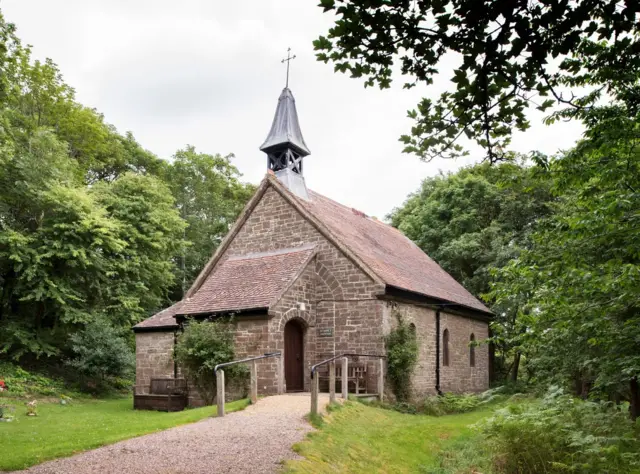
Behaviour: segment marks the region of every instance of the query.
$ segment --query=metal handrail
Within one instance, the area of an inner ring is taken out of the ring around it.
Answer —
[[[325,364],[341,358],[348,357],[366,357],[382,359],[386,359],[386,356],[382,355],[372,354],[365,354],[347,353],[337,355],[333,357],[323,361],[316,364],[311,367],[311,379],[314,379],[314,374],[317,368]]]
[[[272,357],[277,357],[282,355],[280,351],[275,352],[265,353],[263,355],[259,356],[252,357],[230,362],[218,364],[214,367],[214,373],[217,373],[218,370],[223,367],[234,365],[251,361],[256,360],[264,359]]]

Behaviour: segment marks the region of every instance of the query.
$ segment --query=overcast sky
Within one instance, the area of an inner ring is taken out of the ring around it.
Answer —
[[[280,62],[289,46],[297,56],[291,67],[290,87],[295,97],[303,134],[312,154],[305,159],[305,177],[309,188],[374,216],[382,217],[405,200],[426,177],[480,160],[482,153],[477,149],[467,160],[422,162],[414,156],[403,154],[397,137],[408,132],[412,124],[405,114],[423,96],[437,97],[447,86],[450,74],[444,71],[434,86],[403,90],[399,81],[389,90],[365,89],[361,81],[333,72],[332,66],[316,62],[311,42],[330,28],[333,18],[317,7],[318,0],[179,0],[0,0],[5,19],[17,25],[19,38],[32,45],[35,59],[52,58],[59,66],[67,83],[75,88],[79,102],[99,110],[121,132],[131,131],[143,147],[168,160],[177,150],[189,144],[206,153],[235,153],[234,162],[248,182],[259,183],[266,171],[266,157],[258,148],[268,133],[285,77],[285,68]],[[525,153],[535,149],[550,153],[569,148],[582,133],[578,124],[542,125],[540,115],[534,115],[532,129],[515,137],[513,149]]]

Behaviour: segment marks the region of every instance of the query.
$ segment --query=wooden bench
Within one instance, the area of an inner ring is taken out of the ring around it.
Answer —
[[[134,390],[134,409],[147,410],[168,411],[166,412],[181,411],[186,407],[188,398],[186,380],[182,378],[152,378],[150,384],[149,393],[144,393],[145,387],[136,386]]]
[[[347,385],[347,389],[349,393],[354,393],[357,395],[361,393],[367,393],[367,365],[364,363],[348,363]],[[326,369],[318,373],[321,391],[329,392],[329,369],[327,364]],[[342,368],[341,361],[337,360],[335,368],[336,376],[336,392],[340,393],[342,384]],[[349,389],[353,386],[353,390]]]

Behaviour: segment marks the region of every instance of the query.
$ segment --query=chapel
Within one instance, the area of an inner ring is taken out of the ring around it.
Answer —
[[[182,300],[136,325],[136,387],[147,387],[152,378],[177,376],[181,370],[173,361],[173,348],[183,324],[190,319],[217,318],[232,315],[235,326],[235,348],[238,358],[279,351],[283,354],[281,361],[266,359],[258,364],[258,388],[261,395],[275,394],[278,389],[276,371],[284,370],[284,389],[288,392],[309,390],[311,365],[341,353],[385,354],[384,338],[401,317],[415,332],[419,348],[419,359],[412,380],[412,389],[417,396],[447,392],[485,391],[489,385],[489,347],[481,342],[488,337],[491,313],[486,307],[400,231],[355,209],[345,206],[307,188],[304,177],[304,161],[311,153],[303,138],[291,89],[285,87],[279,98],[270,132],[260,148],[267,156],[267,174],[229,232]],[[379,364],[363,359],[361,364],[367,377],[376,380]],[[190,393],[190,402],[197,405],[199,397]]]

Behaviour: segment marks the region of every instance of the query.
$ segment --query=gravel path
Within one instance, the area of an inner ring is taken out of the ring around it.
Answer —
[[[242,411],[231,413],[222,418],[210,418],[194,423],[131,439],[62,459],[47,462],[20,472],[38,474],[131,473],[159,474],[226,473],[271,473],[280,470],[282,460],[299,457],[290,449],[292,445],[301,440],[313,428],[302,418],[309,412],[310,404],[309,394],[291,394],[264,398]],[[320,405],[324,407],[328,400],[328,395],[320,394]]]

